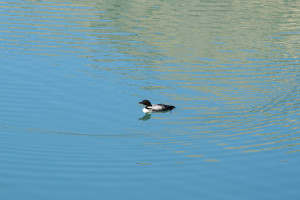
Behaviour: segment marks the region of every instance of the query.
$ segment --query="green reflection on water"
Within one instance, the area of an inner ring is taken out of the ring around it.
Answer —
[[[123,1],[119,2],[107,1],[70,1],[66,3],[31,1],[22,2],[17,5],[7,3],[2,8],[8,12],[0,16],[16,16],[9,21],[3,23],[14,29],[1,31],[12,37],[5,48],[12,51],[21,49],[23,54],[41,55],[48,57],[57,57],[69,55],[84,58],[89,62],[88,67],[100,71],[97,73],[88,73],[79,66],[79,71],[100,81],[105,78],[100,72],[107,71],[121,75],[120,84],[127,84],[135,90],[132,95],[147,94],[157,99],[168,98],[174,99],[181,109],[176,111],[173,119],[163,123],[177,127],[167,133],[190,136],[194,140],[216,138],[219,146],[229,146],[225,149],[236,149],[270,145],[297,140],[298,138],[290,139],[300,123],[297,114],[299,91],[299,33],[300,15],[298,2],[270,1],[213,1],[201,1],[193,0],[188,3],[184,1]],[[233,137],[237,140],[243,140],[245,135],[252,135],[259,138],[252,144],[231,146],[231,142],[222,139]],[[145,116],[138,118],[142,121],[171,119],[170,116]],[[262,138],[273,131],[275,126],[280,126],[279,137]],[[15,10],[8,11],[14,5]],[[281,137],[289,139],[277,140]],[[287,148],[290,144],[282,145]],[[189,144],[189,140],[183,143]]]

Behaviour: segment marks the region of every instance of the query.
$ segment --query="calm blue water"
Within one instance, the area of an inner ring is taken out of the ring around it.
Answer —
[[[299,147],[300,143],[300,89],[299,85],[300,75],[300,4],[296,1],[263,2],[259,1],[151,1],[147,2],[131,1],[26,1],[10,0],[0,2],[0,199],[10,200],[23,199],[211,199],[296,199],[300,197]],[[145,116],[138,102],[146,98],[155,103],[164,103],[177,106],[172,112]]]

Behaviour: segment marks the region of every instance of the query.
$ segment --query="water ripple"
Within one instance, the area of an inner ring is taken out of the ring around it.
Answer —
[[[300,96],[299,81],[299,6],[296,2],[224,1],[176,1],[119,2],[77,1],[55,2],[10,0],[0,2],[0,61],[0,183],[8,192],[41,199],[53,189],[53,199],[61,199],[54,196],[62,193],[64,197],[86,198],[99,197],[99,192],[110,191],[109,198],[121,199],[133,188],[137,196],[150,199],[158,199],[165,195],[171,198],[200,198],[199,193],[215,195],[213,199],[221,199],[228,195],[228,190],[235,194],[255,189],[256,193],[250,192],[245,195],[257,199],[284,199],[293,196],[281,193],[275,197],[276,192],[291,190],[298,194],[297,166],[300,140],[299,101]],[[169,113],[145,115],[137,103],[143,99],[149,99],[154,103],[163,103],[175,105],[176,109]],[[154,186],[165,192],[154,192]],[[270,191],[266,196],[253,196]],[[289,188],[282,180],[290,180]],[[116,187],[119,193],[112,194]],[[66,195],[65,190],[74,196]],[[137,197],[130,194],[131,199]]]

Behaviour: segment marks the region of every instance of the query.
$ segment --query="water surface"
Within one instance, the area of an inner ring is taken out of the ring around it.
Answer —
[[[299,187],[299,106],[300,4],[296,1],[263,2],[259,1],[153,1],[149,2],[129,1],[124,2],[106,1],[23,1],[12,0],[0,2],[0,177],[0,193],[4,199],[100,199],[272,199],[295,199],[300,196]],[[155,103],[174,104],[177,108],[170,113],[144,115],[138,102],[146,98]]]

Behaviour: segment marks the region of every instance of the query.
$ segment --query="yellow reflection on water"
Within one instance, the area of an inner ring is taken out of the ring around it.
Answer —
[[[203,157],[203,155],[188,155],[185,157]]]

